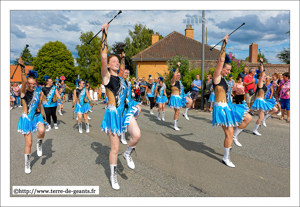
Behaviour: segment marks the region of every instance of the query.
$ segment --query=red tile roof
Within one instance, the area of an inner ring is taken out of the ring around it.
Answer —
[[[198,41],[181,34],[175,31],[174,31],[159,41],[150,46],[132,57],[132,61],[159,61],[168,60],[172,57],[178,54],[178,55],[186,57],[191,60],[202,60],[202,43]],[[214,60],[218,59],[220,51],[216,49],[210,50],[209,46],[205,45],[205,60]]]
[[[10,83],[11,82],[22,82],[21,79],[21,68],[19,65],[14,75],[13,79],[10,79]],[[8,78],[12,78],[11,77],[15,70],[17,66],[18,65],[10,65],[10,77]],[[32,70],[33,68],[33,66],[25,66],[25,72],[28,73],[28,70]]]

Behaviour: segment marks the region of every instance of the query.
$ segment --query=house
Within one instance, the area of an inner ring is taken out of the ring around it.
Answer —
[[[158,73],[161,74],[168,70],[167,61],[170,60],[174,56],[178,55],[183,56],[188,58],[190,63],[190,69],[195,68],[201,68],[202,50],[202,43],[194,39],[194,30],[191,25],[186,25],[185,35],[181,34],[178,31],[174,31],[159,41],[159,34],[152,34],[152,45],[132,57],[131,60],[135,63],[136,67],[136,76],[140,78],[143,77],[148,77],[148,75],[152,75],[154,77],[158,77]],[[218,59],[220,51],[216,49],[210,50],[209,46],[205,44],[205,70],[208,70],[212,67],[216,67],[216,59]]]

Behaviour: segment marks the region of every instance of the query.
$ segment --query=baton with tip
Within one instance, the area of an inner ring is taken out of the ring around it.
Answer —
[[[90,39],[92,40],[87,41],[87,44],[91,44],[90,43],[102,30],[101,28],[100,31],[95,35]],[[113,20],[114,19],[118,16],[118,15],[122,13],[122,11],[120,10],[117,15],[116,15],[107,23],[110,24]]]
[[[241,25],[236,29],[227,36],[229,36],[235,32],[237,30],[244,25],[246,24],[244,23]],[[221,40],[221,41],[214,46],[214,47],[210,48],[210,50],[211,50],[219,44],[224,40]]]
[[[26,50],[29,46],[27,43],[26,46],[21,56],[22,59]],[[13,79],[13,77],[19,65],[19,62],[12,76],[11,75],[11,79]]]

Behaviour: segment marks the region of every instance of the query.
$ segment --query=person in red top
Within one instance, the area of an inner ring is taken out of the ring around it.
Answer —
[[[255,73],[255,69],[251,68],[249,71],[248,75],[246,75],[244,79],[243,84],[245,87],[245,93],[246,103],[250,109],[255,99],[255,93],[253,95],[251,95],[249,94],[249,90],[253,89],[254,91],[255,92],[255,81],[254,77]],[[252,109],[250,112],[251,115],[253,115]]]

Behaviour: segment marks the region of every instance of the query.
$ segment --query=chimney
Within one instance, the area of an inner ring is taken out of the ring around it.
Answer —
[[[152,34],[152,45],[155,43],[159,41],[159,36],[157,32],[155,33],[157,34]]]
[[[190,38],[194,39],[194,28],[193,30],[192,25],[186,25],[185,34],[185,36]]]
[[[249,62],[253,63],[257,63],[258,51],[258,44],[254,43],[252,43],[249,47]]]

